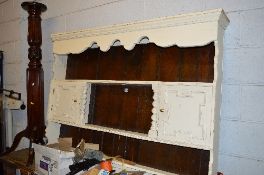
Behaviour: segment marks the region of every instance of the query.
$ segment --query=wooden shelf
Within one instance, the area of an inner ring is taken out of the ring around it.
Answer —
[[[7,155],[0,157],[0,162],[3,166],[3,174],[8,175],[14,175],[16,174],[16,170],[20,170],[21,175],[34,175],[35,170],[34,165],[35,164],[33,161],[33,164],[29,166],[26,166],[26,164],[28,157],[28,149],[24,149],[16,151],[15,151]]]

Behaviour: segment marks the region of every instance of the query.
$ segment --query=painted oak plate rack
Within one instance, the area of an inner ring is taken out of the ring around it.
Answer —
[[[209,151],[209,160],[206,173],[196,170],[201,174],[216,174],[218,147],[218,133],[221,97],[223,41],[224,31],[229,21],[222,9],[212,10],[130,23],[57,34],[52,35],[54,59],[53,66],[53,76],[50,88],[48,115],[49,121],[86,129],[96,132],[107,133],[154,143],[191,148]],[[133,121],[127,113],[136,114],[140,116],[137,120],[143,119],[139,122]],[[182,171],[177,169],[170,172],[178,173]],[[58,132],[54,139],[59,137],[59,125]],[[183,173],[190,172],[187,168]],[[177,70],[179,75],[175,76]],[[81,73],[81,69],[86,70]],[[144,127],[141,123],[145,123]]]

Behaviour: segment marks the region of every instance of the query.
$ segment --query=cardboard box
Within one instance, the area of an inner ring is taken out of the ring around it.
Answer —
[[[47,145],[43,145],[33,144],[33,145],[35,152],[35,168],[37,172],[37,174],[42,175],[64,175],[70,172],[69,168],[69,164],[70,165],[74,164],[72,158],[74,157],[74,153],[71,148],[58,144]]]

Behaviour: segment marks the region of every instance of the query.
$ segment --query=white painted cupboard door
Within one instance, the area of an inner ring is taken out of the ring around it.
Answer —
[[[158,125],[157,123],[158,139],[161,140],[168,141],[174,143],[185,146],[190,146],[199,148],[203,147],[208,148],[210,147],[211,131],[211,123],[214,117],[212,110],[212,87],[208,86],[192,86],[178,85],[174,86],[170,85],[161,85],[160,90],[159,98],[160,108],[158,112]]]
[[[90,85],[89,83],[80,81],[81,82],[73,81],[54,81],[56,80],[52,81],[50,90],[51,90],[49,98],[50,98],[49,103],[48,116],[51,121],[58,122],[63,122],[69,124],[76,124],[81,125],[85,124],[88,120],[88,111],[90,95]]]

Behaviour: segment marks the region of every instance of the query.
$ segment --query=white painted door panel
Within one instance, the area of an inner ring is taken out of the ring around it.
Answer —
[[[79,82],[73,81],[75,82],[67,81],[53,81],[50,90],[51,90],[50,95],[49,113],[48,114],[50,120],[54,121],[59,122],[63,121],[69,124],[83,124],[87,123],[88,119],[88,115],[90,94],[90,84],[86,82]]]
[[[163,140],[167,140],[173,142],[190,145],[202,145],[208,147],[210,143],[210,128],[211,120],[213,120],[212,105],[212,87],[207,87],[183,86],[179,86],[161,85],[160,90],[160,109],[158,113],[158,139]]]

